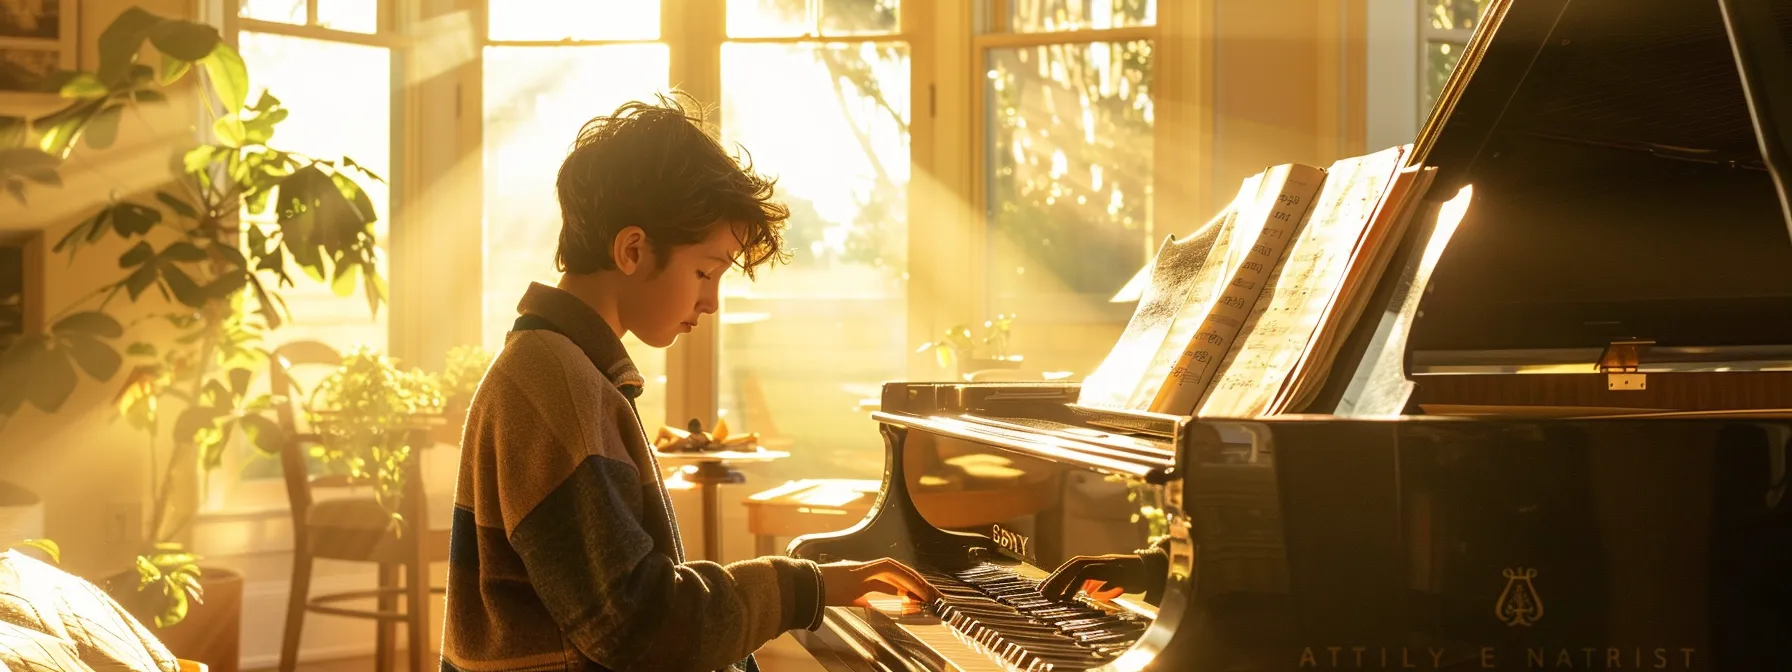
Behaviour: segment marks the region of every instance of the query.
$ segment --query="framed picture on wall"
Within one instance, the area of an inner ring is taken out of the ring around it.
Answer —
[[[45,81],[59,70],[77,69],[78,41],[77,0],[0,0],[0,100],[52,97],[58,92],[48,90]]]
[[[41,262],[42,233],[35,231],[23,232],[0,232],[0,351],[4,350],[15,339],[23,334],[34,333],[42,329],[44,292]]]

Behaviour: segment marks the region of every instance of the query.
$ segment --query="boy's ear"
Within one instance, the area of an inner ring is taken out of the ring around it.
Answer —
[[[637,226],[630,226],[620,230],[613,241],[612,255],[616,268],[625,275],[631,275],[645,266],[648,252],[648,243],[644,230]]]

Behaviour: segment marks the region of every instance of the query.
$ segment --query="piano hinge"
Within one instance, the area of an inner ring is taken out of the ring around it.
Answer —
[[[1654,344],[1654,340],[1644,339],[1611,341],[1603,351],[1596,365],[1599,371],[1607,375],[1607,387],[1609,391],[1646,390],[1646,374],[1639,372],[1641,353]]]

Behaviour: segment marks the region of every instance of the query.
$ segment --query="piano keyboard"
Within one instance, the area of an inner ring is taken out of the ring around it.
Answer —
[[[1038,592],[1039,581],[998,565],[984,564],[965,570],[947,572],[922,570],[922,574],[942,595],[930,607],[959,637],[1004,664],[997,668],[1027,672],[1092,669],[1107,664],[1131,647],[1150,623],[1130,613],[1111,613],[1075,600],[1065,601],[1049,600]],[[921,633],[910,627],[903,628],[923,641],[941,638],[938,632]],[[946,642],[927,642],[937,650]]]

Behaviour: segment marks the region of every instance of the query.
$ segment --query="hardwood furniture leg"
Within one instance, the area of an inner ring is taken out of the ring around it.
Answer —
[[[754,553],[758,557],[777,555],[776,542],[776,538],[770,535],[755,535],[755,549]]]
[[[292,578],[290,586],[289,600],[282,642],[279,668],[280,672],[295,672],[298,650],[309,593],[309,586],[312,570],[312,559],[302,546],[294,551]]]
[[[396,622],[386,619],[376,620],[377,636],[375,658],[375,672],[393,672],[396,655]],[[398,605],[399,565],[392,563],[379,563],[377,587],[382,591],[377,599],[377,610],[381,612],[396,612]]]

